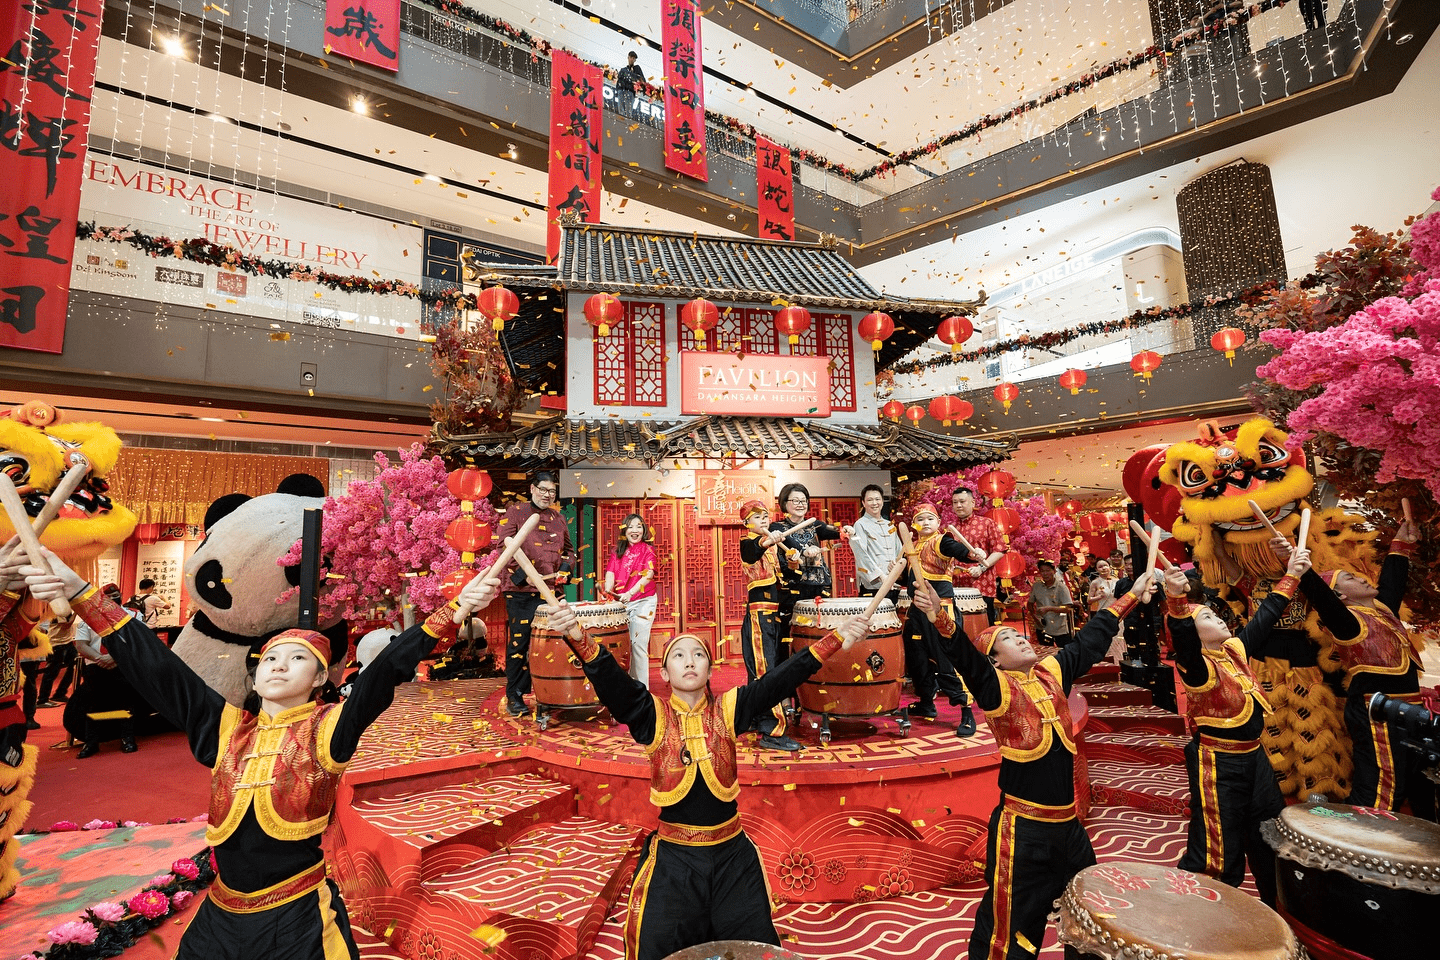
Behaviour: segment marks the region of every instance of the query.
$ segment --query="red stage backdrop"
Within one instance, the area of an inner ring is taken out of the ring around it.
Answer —
[[[758,236],[762,239],[769,239],[790,241],[795,239],[792,167],[790,149],[757,135],[756,140],[758,216]]]
[[[400,30],[400,0],[327,0],[324,36],[325,48],[327,52],[391,71],[398,71],[398,49]]]
[[[583,222],[596,222],[598,217],[599,179],[601,173],[602,75],[600,67],[587,64],[566,51],[553,50],[549,178],[549,207],[547,217],[547,257],[552,263],[558,255],[560,236],[559,217],[563,211],[574,210]]]
[[[706,150],[700,11],[695,0],[662,0],[662,45],[666,68],[664,95],[665,121],[665,164],[668,168],[703,181],[708,181]]]
[[[0,345],[58,354],[63,351],[65,323],[92,94],[104,0],[18,3],[9,2],[10,26],[0,25],[0,110],[0,144],[10,154],[3,159],[6,175],[0,183]]]

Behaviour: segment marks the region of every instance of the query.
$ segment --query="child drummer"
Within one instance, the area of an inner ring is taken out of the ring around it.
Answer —
[[[625,935],[627,960],[660,960],[681,949],[714,940],[747,940],[779,945],[758,849],[741,829],[736,800],[739,792],[735,739],[820,668],[822,661],[866,637],[867,620],[852,616],[824,638],[748,684],[716,696],[709,689],[712,655],[709,645],[692,634],[680,634],[665,645],[660,669],[672,692],[667,700],[652,695],[586,634],[579,642],[569,637],[579,618],[568,604],[544,607],[551,629],[567,637],[602,703],[644,748],[651,765],[651,799],[659,808],[660,829],[648,837],[633,883]]]
[[[419,660],[456,636],[456,613],[482,609],[499,591],[499,578],[474,578],[453,602],[393,640],[355,681],[350,697],[338,705],[319,705],[314,698],[328,676],[329,641],[319,633],[302,629],[284,630],[263,646],[254,676],[255,709],[239,709],[227,703],[138,620],[46,551],[51,571],[22,567],[32,596],[49,601],[62,596],[97,634],[125,677],[153,706],[186,732],[196,760],[214,769],[207,839],[212,845],[218,877],[180,940],[177,960],[274,958],[320,960],[359,956],[337,886],[327,878],[321,840],[332,814],[338,783],[365,729],[392,703],[394,687],[411,679]]]
[[[741,519],[747,531],[739,545],[748,589],[746,615],[741,631],[741,644],[748,680],[753,682],[773,669],[782,658],[778,617],[783,568],[798,570],[800,565],[798,551],[786,549],[783,564],[779,557],[785,534],[769,532],[769,509],[759,500],[750,500],[741,507]],[[758,719],[761,747],[774,750],[799,751],[800,744],[786,735],[787,721],[783,706],[777,703],[769,714]]]
[[[1267,754],[1259,741],[1270,707],[1248,664],[1250,659],[1264,659],[1263,642],[1283,614],[1310,565],[1310,551],[1297,550],[1290,554],[1285,576],[1276,583],[1247,624],[1234,637],[1225,621],[1206,605],[1188,603],[1189,580],[1184,572],[1172,566],[1165,574],[1167,624],[1174,648],[1174,659],[1187,694],[1187,714],[1197,731],[1185,751],[1191,794],[1191,813],[1186,851],[1178,863],[1180,869],[1206,874],[1237,888],[1242,883],[1247,859],[1262,901],[1273,908],[1277,899],[1273,852],[1261,837],[1260,824],[1277,816],[1285,806]]]
[[[934,718],[936,714],[934,699],[937,689],[948,697],[952,706],[963,706],[962,717],[955,734],[963,738],[974,735],[976,726],[965,685],[944,650],[935,626],[928,617],[912,605],[905,626],[907,660],[919,701],[908,710],[914,716]],[[941,533],[939,511],[930,503],[922,502],[913,511],[912,518],[917,534],[913,544],[924,578],[935,591],[947,620],[954,620],[954,590],[951,577],[952,561],[968,558],[970,552],[948,533]],[[914,590],[921,592],[918,583]]]
[[[969,960],[1032,960],[1039,953],[1052,904],[1079,871],[1096,863],[1092,845],[1076,813],[1074,786],[1074,743],[1067,696],[1074,682],[1104,657],[1124,615],[1154,592],[1149,572],[1139,577],[1130,591],[1090,618],[1072,644],[1041,660],[1026,637],[1007,625],[989,626],[970,639],[926,580],[917,586],[913,602],[934,625],[942,646],[974,694],[999,747],[1001,801],[990,817],[988,834],[986,872],[987,890],[980,904],[969,946]]]

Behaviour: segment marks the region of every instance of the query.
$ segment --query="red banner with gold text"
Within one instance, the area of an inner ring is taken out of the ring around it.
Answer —
[[[597,222],[602,161],[601,150],[603,81],[600,67],[585,63],[570,53],[557,49],[552,52],[552,87],[547,228],[547,259],[552,263],[558,255],[560,236],[559,217],[572,209],[582,222]]]
[[[399,68],[398,55],[400,32],[401,0],[327,0],[324,33],[325,52],[394,72]]]
[[[59,354],[63,349],[71,270],[104,0],[11,0],[9,23],[0,26],[0,137],[5,175],[0,181],[0,346]]]
[[[788,147],[778,145],[761,136],[756,136],[758,232],[759,238],[790,241],[795,239],[793,185],[791,155]]]
[[[703,72],[700,10],[695,0],[662,0],[662,50],[665,68],[664,100],[665,116],[665,167],[703,181],[708,181],[703,88]]]

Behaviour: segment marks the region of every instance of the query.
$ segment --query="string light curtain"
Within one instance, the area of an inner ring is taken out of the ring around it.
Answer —
[[[142,524],[149,523],[201,525],[210,503],[221,496],[236,492],[257,496],[275,492],[280,481],[291,474],[305,473],[327,482],[330,475],[330,462],[323,458],[267,456],[196,451],[178,451],[136,448],[126,448],[121,451],[118,464],[109,477],[111,497],[131,509]]]

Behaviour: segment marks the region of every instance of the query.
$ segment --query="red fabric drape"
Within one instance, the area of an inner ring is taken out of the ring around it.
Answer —
[[[558,255],[560,238],[559,218],[563,211],[573,210],[583,222],[596,222],[598,218],[599,188],[602,160],[600,143],[602,122],[601,105],[603,94],[601,69],[597,66],[587,64],[566,51],[554,50],[552,62],[552,86],[549,173],[549,207],[547,217],[547,257],[552,263]]]
[[[795,221],[791,155],[789,149],[760,136],[756,136],[758,232],[759,238],[790,241],[795,239]]]
[[[324,45],[326,52],[394,72],[399,70],[400,0],[327,0],[324,33]]]
[[[664,93],[665,121],[665,164],[667,168],[703,181],[708,181],[703,88],[703,65],[701,31],[701,12],[695,0],[662,0],[662,48],[666,70]]]

